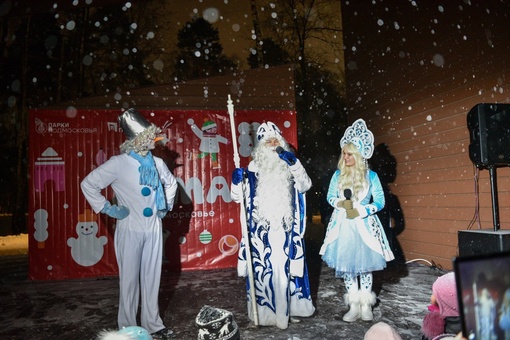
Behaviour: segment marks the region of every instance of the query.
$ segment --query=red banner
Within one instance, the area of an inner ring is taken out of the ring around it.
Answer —
[[[29,207],[29,278],[34,279],[61,279],[118,275],[112,237],[116,220],[93,212],[81,192],[80,182],[89,172],[112,156],[119,154],[119,146],[125,138],[117,123],[118,110],[80,110],[70,108],[66,110],[31,110],[30,122],[29,164],[30,170]],[[234,168],[232,140],[236,141],[242,166],[246,166],[256,141],[255,134],[259,124],[269,120],[277,124],[290,145],[297,146],[296,116],[294,111],[266,110],[235,112],[236,138],[232,138],[228,111],[138,110],[151,122],[162,128],[169,140],[165,147],[155,149],[153,153],[162,158],[176,177],[179,187],[174,209],[164,219],[164,270],[195,270],[234,267],[237,262],[237,253],[241,235],[238,205],[230,200],[231,174]],[[108,187],[104,193],[108,199],[113,199],[113,192]]]

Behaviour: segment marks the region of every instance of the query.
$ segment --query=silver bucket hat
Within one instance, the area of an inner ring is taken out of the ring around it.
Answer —
[[[134,139],[136,136],[144,131],[152,125],[146,118],[142,116],[142,114],[137,111],[133,108],[130,108],[122,113],[118,118],[119,126],[123,131],[126,137],[130,140]]]

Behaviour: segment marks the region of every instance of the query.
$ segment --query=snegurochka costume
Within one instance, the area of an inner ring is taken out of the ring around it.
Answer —
[[[253,269],[257,311],[260,325],[265,326],[276,326],[281,329],[287,329],[291,317],[307,317],[312,315],[315,310],[311,298],[307,266],[305,260],[305,247],[303,239],[306,225],[306,211],[305,192],[311,188],[311,181],[300,161],[288,150],[280,154],[280,158],[290,157],[289,168],[292,175],[292,194],[294,202],[294,219],[292,227],[287,230],[284,225],[261,225],[255,221],[258,214],[256,202],[258,169],[256,161],[251,161],[245,173],[247,177],[247,184],[244,189],[244,198],[246,203],[248,231],[251,247],[251,254]],[[257,137],[260,144],[270,137],[276,137],[282,141],[281,133],[274,123],[268,122],[260,125],[257,131]],[[248,240],[243,239],[239,253],[238,264],[238,275],[244,277],[248,276],[246,256]],[[231,192],[232,199],[239,203],[243,198],[242,184],[237,184],[232,183]],[[250,286],[247,278],[248,316],[253,321],[253,308],[250,296]]]
[[[163,246],[162,219],[173,206],[177,188],[177,181],[161,158],[152,156],[149,149],[154,147],[156,135],[161,130],[150,123],[138,112],[133,109],[129,109],[119,116],[120,126],[128,139],[121,146],[122,154],[114,156],[89,173],[81,184],[82,191],[88,202],[96,213],[102,212],[117,219],[114,238],[115,252],[119,270],[119,299],[118,322],[119,329],[137,325],[137,315],[139,304],[141,304],[140,325],[152,334],[160,332],[167,333],[171,332],[164,325],[159,313],[158,298],[162,266]],[[112,186],[118,205],[112,205],[100,192],[108,186]]]
[[[385,200],[383,190],[378,175],[366,166],[366,177],[367,183],[358,194],[352,197],[352,206],[358,216],[353,218],[347,218],[347,209],[337,206],[339,202],[350,198],[348,192],[352,193],[353,188],[339,188],[339,182],[342,170],[336,170],[331,179],[327,195],[327,201],[334,209],[326,231],[325,239],[320,251],[320,254],[329,267],[334,268],[336,276],[344,279],[347,292],[344,297],[346,303],[351,309],[342,319],[347,322],[352,322],[360,318],[366,321],[373,320],[372,307],[376,301],[376,297],[372,290],[372,272],[384,269],[387,261],[393,260],[394,256],[391,250],[382,225],[376,213],[384,208]],[[374,150],[373,135],[367,128],[364,120],[358,119],[346,131],[340,142],[341,150],[350,142],[361,155],[365,163],[372,155]]]

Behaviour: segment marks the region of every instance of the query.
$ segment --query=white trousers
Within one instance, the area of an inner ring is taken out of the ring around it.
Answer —
[[[115,250],[119,271],[119,296],[118,327],[120,328],[138,325],[136,318],[140,301],[140,316],[141,326],[151,333],[159,331],[165,327],[159,313],[159,306],[158,299],[161,275],[162,259],[162,230],[161,225],[155,225],[143,231],[134,231],[118,222],[115,232]]]

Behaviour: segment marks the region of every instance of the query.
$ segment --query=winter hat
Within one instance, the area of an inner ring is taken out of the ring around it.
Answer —
[[[383,322],[379,322],[371,326],[369,330],[365,333],[364,340],[403,340],[400,336],[395,330],[394,328],[387,324]]]
[[[204,118],[204,123],[201,128],[202,132],[203,131],[213,128],[217,127],[217,124],[214,122],[206,118],[205,120]]]
[[[435,297],[440,310],[440,314],[442,317],[459,316],[456,285],[454,272],[450,272],[439,277],[434,283],[432,287],[432,292]]]
[[[98,339],[101,340],[153,340],[153,338],[147,330],[141,327],[137,326],[131,326],[129,327],[125,327],[117,331],[103,331],[98,334]]]
[[[266,123],[261,124],[257,130],[257,137],[258,141],[262,141],[264,139],[271,137],[275,137],[279,139],[282,137],[280,129],[273,123],[269,121]]]
[[[130,108],[119,115],[118,120],[120,126],[127,138],[120,146],[121,153],[128,153],[131,151],[138,153],[146,150],[150,142],[157,141],[155,138],[161,132],[160,128],[146,120],[141,114],[133,108]]]
[[[233,317],[232,313],[226,310],[212,307],[207,305],[204,305],[196,317],[195,323],[199,329],[198,334],[198,340],[240,340],[240,334],[238,326]]]
[[[133,108],[130,108],[119,115],[118,120],[120,127],[123,131],[126,137],[130,140],[134,139],[137,135],[143,132],[152,125],[152,124],[145,119],[141,114]]]
[[[354,144],[364,159],[368,159],[372,157],[374,150],[374,137],[371,131],[367,127],[365,121],[362,119],[357,119],[351,126],[347,128],[343,136],[340,141],[340,147],[343,148],[346,144],[350,143]]]

